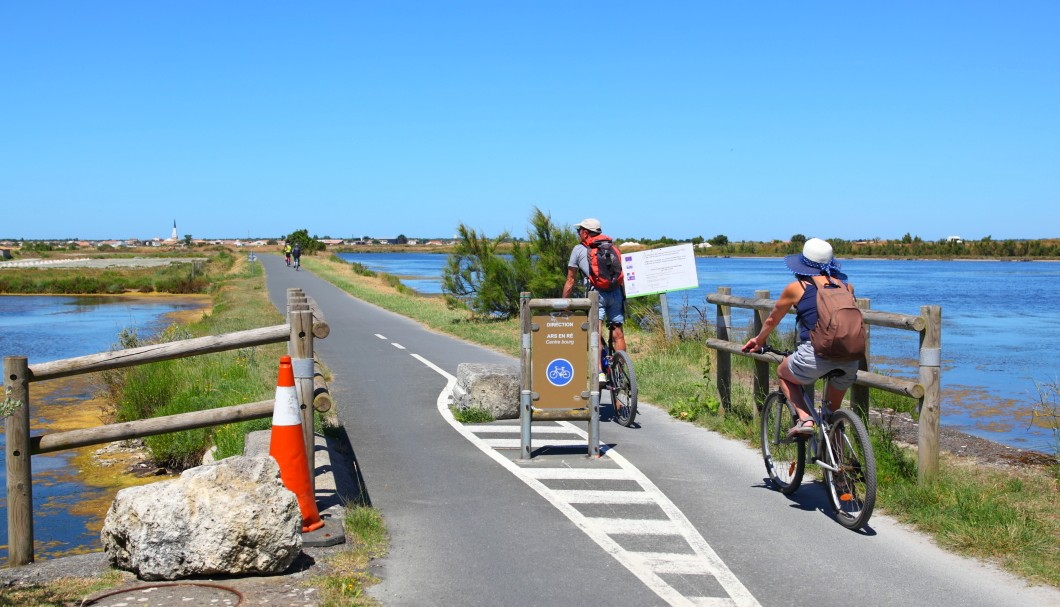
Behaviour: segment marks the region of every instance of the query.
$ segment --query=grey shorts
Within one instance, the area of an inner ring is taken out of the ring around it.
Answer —
[[[798,344],[795,351],[788,359],[788,368],[801,384],[810,384],[827,373],[835,369],[841,369],[846,373],[830,380],[833,387],[840,390],[846,390],[855,383],[859,361],[831,361],[816,356],[809,340]]]

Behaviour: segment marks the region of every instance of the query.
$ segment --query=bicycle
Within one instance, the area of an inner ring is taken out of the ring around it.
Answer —
[[[637,413],[638,386],[632,362],[627,352],[614,349],[613,324],[608,323],[608,335],[606,342],[601,335],[601,368],[607,379],[602,389],[608,390],[614,413],[614,418],[616,422],[626,427],[632,426]]]
[[[293,266],[296,271],[300,271],[300,256],[296,256],[295,258],[294,256],[294,262]]]
[[[800,487],[803,479],[807,449],[814,454],[814,463],[823,470],[826,491],[837,521],[847,529],[858,529],[866,525],[873,511],[876,495],[876,470],[874,454],[866,427],[858,416],[848,409],[838,409],[829,415],[823,395],[815,409],[811,398],[804,396],[807,407],[814,420],[814,435],[789,437],[788,431],[799,419],[797,412],[779,388],[768,395],[763,405],[761,417],[761,445],[765,466],[771,483],[783,494],[790,495]],[[792,354],[766,346],[759,351],[787,356]],[[824,375],[825,382],[844,373],[841,369]]]

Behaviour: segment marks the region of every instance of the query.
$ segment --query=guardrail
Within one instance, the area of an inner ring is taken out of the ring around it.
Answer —
[[[300,401],[310,480],[314,479],[315,466],[313,424],[313,409],[327,411],[332,403],[322,375],[316,371],[313,354],[313,340],[327,337],[330,331],[321,311],[300,289],[287,289],[287,324],[108,352],[30,365],[26,357],[6,356],[3,361],[5,402],[17,405],[5,421],[8,525],[8,564],[14,567],[34,561],[33,544],[32,478],[31,456],[80,447],[268,417],[272,415],[275,402],[271,400],[76,430],[31,436],[29,384],[33,382],[274,343],[288,342]]]
[[[941,306],[922,306],[920,316],[870,310],[870,300],[858,298],[858,304],[863,310],[868,336],[867,353],[850,394],[851,404],[863,414],[868,412],[868,388],[874,388],[918,399],[919,414],[918,441],[918,477],[920,484],[934,481],[938,472],[941,387]],[[706,339],[706,345],[717,351],[716,379],[722,408],[731,407],[731,354],[754,358],[753,391],[756,403],[763,402],[768,391],[770,364],[777,364],[782,360],[778,355],[743,353],[741,343],[730,341],[729,337],[732,326],[730,311],[732,307],[755,310],[752,332],[756,335],[775,304],[766,290],[756,290],[754,298],[733,297],[729,287],[719,287],[717,293],[707,295],[707,301],[716,305],[716,338]],[[918,332],[920,336],[918,358],[918,380],[914,381],[868,372],[866,363],[871,343],[871,325]]]

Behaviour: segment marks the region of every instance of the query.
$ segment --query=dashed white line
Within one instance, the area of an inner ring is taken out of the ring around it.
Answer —
[[[391,342],[391,345],[401,350],[405,350],[406,348],[403,346],[395,342]]]
[[[375,334],[376,337],[382,340],[386,340],[388,339],[384,336],[380,334]]]

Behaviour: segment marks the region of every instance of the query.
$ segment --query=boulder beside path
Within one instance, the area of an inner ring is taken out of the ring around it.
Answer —
[[[300,553],[302,546],[301,528],[302,520],[296,496],[284,487],[279,475],[279,467],[273,458],[236,456],[187,470],[177,479],[119,490],[105,518],[101,538],[104,550],[115,567],[133,572],[142,580],[170,580],[203,575],[277,574],[286,570]]]
[[[519,418],[521,371],[515,366],[499,364],[461,363],[457,367],[456,382],[453,394],[453,405],[460,410],[476,408],[489,411],[496,420]]]

